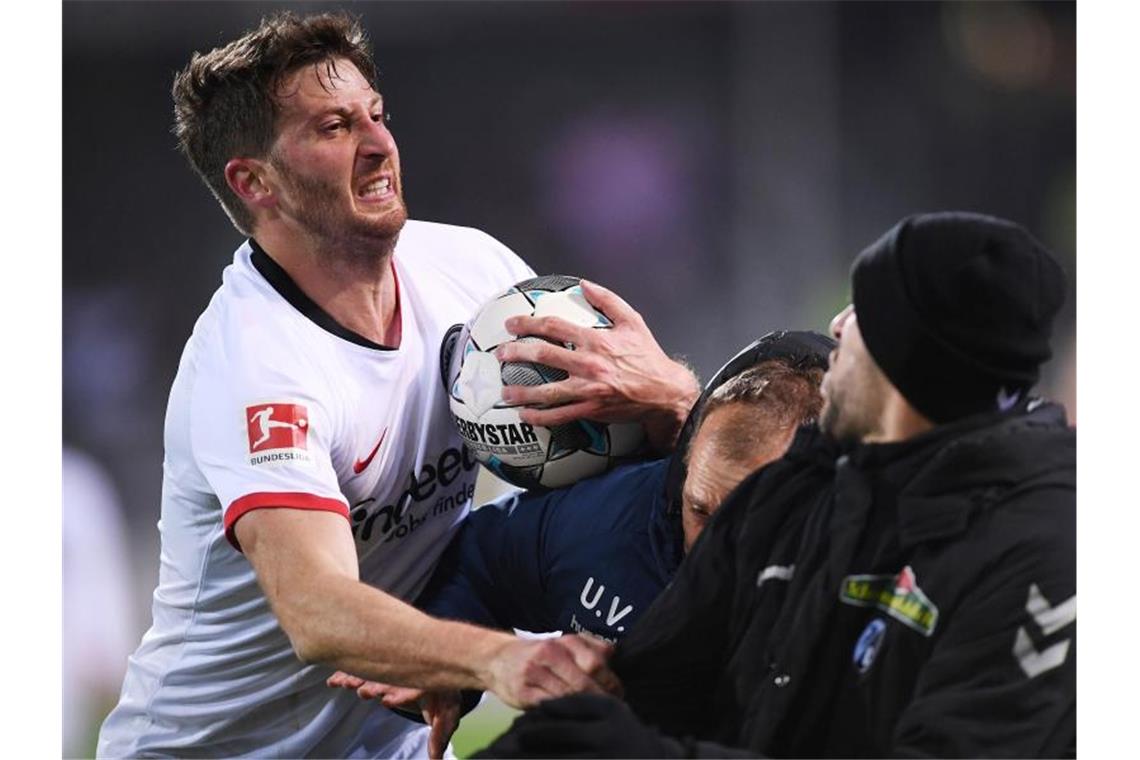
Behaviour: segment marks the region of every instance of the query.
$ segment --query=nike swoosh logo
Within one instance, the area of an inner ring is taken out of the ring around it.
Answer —
[[[359,474],[368,467],[378,451],[383,442],[386,432],[386,427],[375,446],[366,458],[356,461],[353,466],[353,470],[355,474]]]

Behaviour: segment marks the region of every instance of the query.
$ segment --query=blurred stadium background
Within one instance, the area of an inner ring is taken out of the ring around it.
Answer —
[[[1041,389],[1066,404],[1075,423],[1076,12],[1074,3],[631,3],[433,2],[429,3],[71,2],[63,7],[64,217],[64,755],[92,756],[97,727],[116,698],[128,655],[149,622],[149,597],[156,580],[164,405],[182,346],[241,239],[174,149],[169,84],[192,53],[228,40],[279,7],[301,12],[342,8],[361,15],[373,41],[402,162],[411,216],[486,229],[541,272],[579,274],[612,287],[639,309],[667,351],[685,356],[706,378],[737,348],[767,330],[783,327],[822,328],[847,298],[847,269],[852,256],[900,217],[913,211],[955,208],[990,212],[1025,223],[1057,253],[1074,283]],[[501,711],[483,726],[469,725],[455,742],[461,756],[480,746],[506,719]]]

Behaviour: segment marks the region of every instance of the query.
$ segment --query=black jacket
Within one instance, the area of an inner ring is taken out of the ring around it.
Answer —
[[[961,421],[900,444],[862,445],[844,454],[818,434],[802,430],[787,457],[749,477],[725,502],[673,582],[619,647],[613,663],[637,716],[668,734],[691,737],[772,756],[1057,756],[1075,753],[1075,432],[1066,427],[1060,407],[1032,402],[1011,413]],[[725,754],[706,744],[687,744],[703,753]]]

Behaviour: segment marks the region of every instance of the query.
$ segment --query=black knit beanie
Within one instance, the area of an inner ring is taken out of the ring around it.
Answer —
[[[857,257],[852,268],[853,302],[860,332],[869,352],[890,381],[916,410],[935,423],[944,423],[975,413],[1009,408],[1037,382],[1040,365],[1051,356],[1049,344],[1052,321],[1065,300],[1066,280],[1063,271],[1044,247],[1018,224],[979,214],[950,212],[910,216],[902,221]]]

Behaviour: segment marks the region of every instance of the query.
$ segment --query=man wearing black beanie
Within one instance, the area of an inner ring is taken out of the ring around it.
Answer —
[[[858,256],[852,269],[853,303],[831,322],[838,344],[823,384],[822,430],[802,428],[785,458],[754,473],[727,498],[668,588],[621,643],[610,665],[624,683],[626,704],[609,697],[577,695],[543,703],[523,716],[486,753],[496,757],[681,757],[1072,756],[1076,748],[1075,432],[1066,425],[1063,408],[1028,396],[1049,350],[1050,326],[1065,297],[1065,275],[1042,245],[1017,224],[977,214],[941,213],[909,216]]]
[[[857,258],[852,270],[853,305],[836,317],[831,330],[838,335],[843,323],[857,315],[866,348],[886,378],[916,412],[936,424],[1013,406],[1038,379],[1039,366],[1051,356],[1049,343],[1052,321],[1065,299],[1065,276],[1058,265],[1039,243],[1018,225],[991,217],[961,213],[917,215],[903,220]],[[864,417],[874,413],[873,405],[860,411]]]

